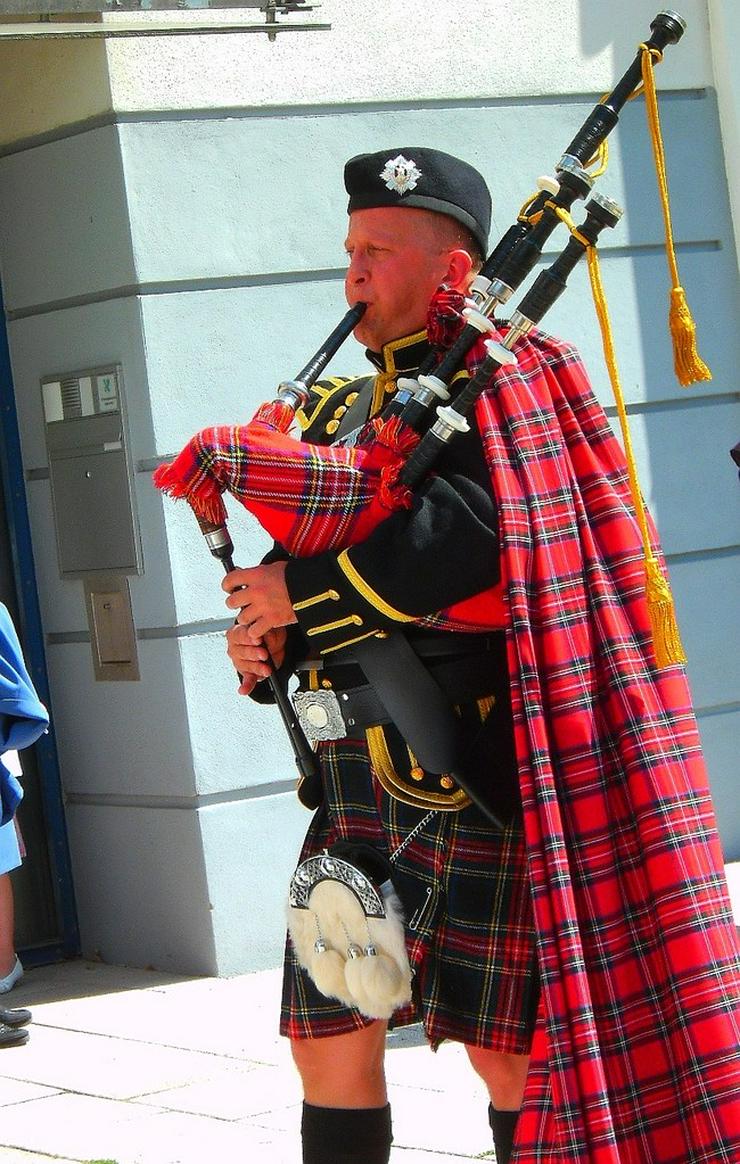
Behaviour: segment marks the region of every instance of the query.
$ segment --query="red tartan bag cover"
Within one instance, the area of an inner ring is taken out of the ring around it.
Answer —
[[[640,533],[632,510],[624,457],[574,350],[539,331],[517,345],[518,366],[500,371],[476,408],[500,515],[505,610],[516,739],[542,983],[541,1014],[513,1159],[519,1164],[728,1164],[740,1160],[740,1001],[737,933],[732,919],[719,840],[686,676],[678,664],[658,672],[653,660]]]

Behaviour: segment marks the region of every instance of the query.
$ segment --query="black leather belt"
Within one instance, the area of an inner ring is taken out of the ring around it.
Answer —
[[[462,656],[482,654],[499,650],[503,642],[503,632],[497,631],[487,634],[445,632],[437,634],[432,633],[408,638],[409,643],[420,658],[456,658]],[[309,658],[294,664],[294,671],[333,671],[338,667],[359,666],[359,661],[350,648],[344,648],[333,653],[331,657]]]
[[[298,690],[292,697],[297,716],[306,735],[312,742],[341,739],[371,727],[392,722],[391,716],[374,688],[368,684],[356,681],[361,675],[360,668],[350,664],[328,667],[322,673],[332,686],[315,690]],[[427,654],[428,669],[453,705],[465,704],[490,694],[496,685],[495,654],[481,650],[481,639],[477,636],[477,653],[466,654],[455,649],[454,656],[450,657],[449,641],[447,645],[447,658],[437,657],[430,650]]]
[[[365,685],[341,691],[330,689],[296,691],[292,698],[298,720],[305,734],[312,743],[327,740],[343,739],[369,727],[391,722],[391,718],[372,687]]]

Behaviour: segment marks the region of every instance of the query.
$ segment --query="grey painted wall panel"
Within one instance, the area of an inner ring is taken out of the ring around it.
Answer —
[[[145,296],[140,300],[144,322],[156,450],[161,457],[178,451],[194,432],[213,424],[246,422],[260,402],[273,398],[280,379],[295,375],[346,310],[341,280],[326,281]],[[661,254],[638,253],[629,260],[608,256],[602,267],[612,322],[623,392],[628,403],[675,401],[679,409],[701,397],[740,390],[737,373],[740,362],[740,339],[729,325],[718,326],[716,306],[719,302],[721,317],[729,322],[737,303],[737,279],[731,252],[713,251],[683,255],[682,267],[698,329],[699,349],[714,373],[712,381],[683,390],[675,377],[668,328],[668,283],[665,259]],[[599,399],[607,408],[614,406],[585,268],[574,273],[568,290],[544,322],[547,330],[564,337],[578,346]],[[369,366],[360,347],[351,339],[339,352],[328,370],[339,374],[364,374]]]
[[[544,104],[515,103],[490,109],[451,102],[448,106],[373,110],[358,106],[291,116],[171,121],[121,125],[120,131],[137,271],[140,281],[202,278],[336,267],[340,258],[346,199],[341,184],[342,163],[354,153],[408,143],[459,151],[480,168],[491,184],[499,232],[509,227],[539,173],[550,172],[594,103],[590,101]],[[727,234],[726,185],[715,177],[724,172],[718,140],[706,127],[717,122],[714,96],[683,94],[667,98],[663,105],[664,133],[670,145],[669,166],[678,176],[690,168],[692,185],[675,181],[674,224],[677,240],[715,238]],[[662,239],[662,226],[643,109],[629,106],[613,139],[613,161],[600,186],[634,213],[618,233],[623,245],[652,243]]]
[[[740,712],[732,710],[724,713],[699,717],[699,726],[703,750],[707,766],[714,805],[717,817],[724,856],[727,861],[740,861],[740,813],[738,809],[737,773],[738,765],[738,740],[740,736]]]
[[[239,973],[246,963],[255,969],[274,967],[281,961],[285,935],[285,906],[288,882],[294,868],[309,815],[291,793],[229,806],[216,806],[203,809],[199,813],[210,896],[214,909],[214,933],[220,975]]]
[[[26,473],[48,470],[40,382],[43,376],[119,362],[123,370],[128,432],[134,468],[141,461],[151,461],[154,451],[145,337],[142,333],[140,301],[136,296],[61,310],[17,320],[8,326]],[[148,473],[134,473],[134,503],[141,535],[144,575],[130,580],[136,626],[169,626],[175,618],[172,575],[169,559],[163,507]],[[28,481],[27,493],[35,544],[46,551],[37,555],[40,598],[47,635],[88,629],[81,582],[59,579],[49,478]]]
[[[236,675],[226,655],[223,634],[191,636],[180,641],[182,677],[188,703],[188,725],[197,793],[203,795],[254,788],[275,782],[296,782],[297,773],[292,754],[277,711],[271,707],[261,707],[245,697],[238,695]]]
[[[219,588],[220,569],[203,548],[203,540],[187,506],[164,509],[159,495],[152,485],[150,472],[135,474],[133,500],[142,534],[144,574],[130,576],[129,583],[135,625],[139,628],[171,626],[176,620],[182,622],[197,621],[207,617],[224,618],[228,616]],[[45,633],[51,635],[88,633],[88,626],[82,581],[60,578],[56,544],[56,526],[53,514],[50,482],[47,478],[30,480],[25,488],[36,552],[36,572]],[[197,594],[192,595],[192,579],[173,579],[171,558],[176,559],[179,553],[186,564],[190,554],[192,567],[198,565],[201,579]],[[172,582],[177,583],[184,596],[183,607],[178,616]],[[176,533],[168,545],[167,529],[170,523],[182,525],[182,536]],[[213,590],[211,606],[204,607],[203,597]]]
[[[22,437],[24,464],[27,470],[47,466],[40,381],[45,376],[118,362],[122,364],[128,413],[128,426],[136,458],[151,456],[153,452],[151,412],[146,358],[138,297],[128,296],[123,298],[60,310],[13,321],[8,325],[16,398]]]
[[[203,291],[143,297],[142,304],[156,450],[159,455],[175,453],[198,429],[220,423],[246,423],[261,402],[274,398],[279,381],[296,375],[322,343],[347,309],[341,279],[329,282],[315,281],[297,284]],[[368,366],[362,348],[351,338],[336,356],[328,371],[342,374],[363,374]]]
[[[139,682],[94,682],[88,642],[50,645],[47,654],[53,705],[52,709],[59,750],[65,793],[99,797],[112,795],[133,799],[139,796],[192,797],[196,792],[188,724],[185,687],[180,659],[180,644],[177,640],[138,643],[141,678]]]
[[[738,483],[728,451],[740,429],[740,404],[732,400],[702,407],[649,413],[633,418],[630,426],[635,453],[641,466],[641,486],[658,526],[665,551],[671,554],[682,553],[701,548],[737,545],[740,540],[738,524]]]
[[[665,255],[660,249],[601,255],[601,274],[612,327],[623,395],[628,404],[657,403],[667,400],[688,403],[704,396],[740,390],[740,336],[732,321],[740,314],[740,299],[734,251],[725,246],[719,249],[698,249],[681,252],[678,257],[680,274],[696,325],[698,351],[712,372],[712,380],[683,389],[675,376],[668,320],[670,283]],[[614,406],[586,266],[584,262],[573,272],[566,291],[542,323],[546,330],[569,339],[579,349],[600,402],[607,408]]]
[[[3,278],[6,310],[10,312],[63,298],[96,292],[130,283],[134,276],[116,127],[108,126],[0,159],[0,247],[3,259]]]
[[[56,545],[56,529],[52,511],[50,483],[48,479],[27,482],[26,491],[29,516],[34,544],[36,575],[44,631],[46,635],[88,630],[82,582],[60,579]]]
[[[97,957],[108,963],[146,966],[183,973],[210,975],[217,971],[210,912],[210,904],[197,812],[184,810],[142,809],[72,804],[66,808],[84,956]]]
[[[738,647],[738,596],[740,592],[740,549],[732,556],[674,562],[670,564],[670,575],[682,637],[688,660],[688,674],[697,711],[740,701],[740,651]],[[725,769],[729,784],[737,784],[737,748],[734,764]],[[718,766],[716,773],[718,778],[723,769]]]

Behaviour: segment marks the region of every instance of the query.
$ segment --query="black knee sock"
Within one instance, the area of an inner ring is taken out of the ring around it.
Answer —
[[[359,1109],[339,1109],[319,1107],[304,1103],[301,1128],[303,1148],[303,1164],[388,1164],[392,1140],[390,1104],[381,1108]]]
[[[508,1164],[512,1149],[519,1111],[503,1111],[495,1109],[493,1104],[489,1104],[489,1123],[492,1131],[496,1156],[496,1164]]]

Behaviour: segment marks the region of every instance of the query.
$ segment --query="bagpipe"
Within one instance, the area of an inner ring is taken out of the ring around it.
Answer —
[[[227,572],[234,568],[223,493],[229,492],[257,518],[261,525],[289,554],[300,557],[346,548],[362,540],[395,509],[410,506],[414,490],[428,477],[448,443],[469,428],[468,418],[481,394],[490,388],[497,373],[517,363],[516,347],[539,323],[564,290],[572,269],[587,254],[595,297],[599,286],[595,246],[602,231],[618,224],[622,209],[591,188],[606,165],[606,139],[617,124],[622,107],[644,87],[655,152],[673,283],[670,316],[677,375],[682,384],[711,377],[695,351],[693,326],[675,268],[653,71],[665,48],[679,41],[687,24],[677,13],[666,9],[653,18],[650,35],[614,89],[597,103],[559,160],[553,177],[538,178],[537,189],[476,275],[467,298],[442,288],[430,306],[428,329],[432,353],[414,379],[400,378],[392,403],[348,438],[328,446],[301,441],[295,431],[296,413],[306,406],[312,387],[361,317],[365,305],[358,303],[346,315],[295,379],[281,382],[274,400],[262,405],[247,424],[207,428],[197,433],[172,463],[160,466],[153,475],[156,487],[175,498],[186,498],[194,511],[212,554],[221,560]],[[286,691],[273,673],[269,683],[293,746],[299,770],[305,776],[315,772],[315,757],[298,723]],[[493,318],[535,268],[552,233],[564,222],[571,233],[565,248],[535,280],[505,324]],[[584,220],[576,226],[570,213],[577,201],[587,199]],[[456,394],[458,372],[468,372]],[[306,501],[321,496],[321,506]]]

